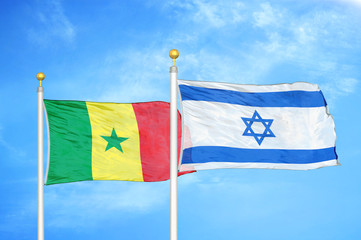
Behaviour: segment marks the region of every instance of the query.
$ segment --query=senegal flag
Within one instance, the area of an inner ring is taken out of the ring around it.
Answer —
[[[169,179],[170,160],[170,104],[165,102],[127,103],[101,103],[95,102],[73,101],[44,100],[47,115],[50,145],[46,185],[87,180],[111,180],[142,181],[146,182],[161,181]],[[180,148],[181,130],[180,115],[178,112],[178,155]]]

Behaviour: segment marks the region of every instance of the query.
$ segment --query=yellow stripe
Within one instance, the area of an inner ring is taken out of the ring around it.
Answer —
[[[104,103],[86,102],[92,129],[92,172],[94,180],[118,180],[139,181],[143,181],[143,177],[140,156],[140,152],[139,135],[137,123],[134,111],[131,104]],[[117,137],[128,138],[119,144],[123,152],[115,147],[111,147],[107,151],[108,141],[101,136],[110,137],[114,128]]]

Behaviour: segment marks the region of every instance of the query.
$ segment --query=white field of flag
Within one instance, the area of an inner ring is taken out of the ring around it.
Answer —
[[[198,170],[222,168],[257,168],[303,170],[313,169],[322,167],[339,165],[335,148],[336,139],[335,126],[332,116],[328,112],[327,105],[322,93],[317,85],[303,82],[299,82],[291,84],[263,85],[244,85],[224,83],[178,80],[178,85],[181,98],[183,132],[182,159],[180,171]]]

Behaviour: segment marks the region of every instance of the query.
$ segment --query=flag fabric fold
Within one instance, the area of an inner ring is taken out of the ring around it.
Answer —
[[[165,102],[127,103],[107,103],[75,101],[44,100],[48,122],[49,136],[49,155],[46,185],[87,180],[118,180],[151,182],[169,180],[169,160],[170,104]],[[179,143],[181,139],[180,115],[178,112],[178,139]],[[180,144],[179,144],[178,151],[180,153]]]
[[[339,165],[335,148],[336,136],[333,118],[328,112],[327,105],[322,93],[317,85],[303,82],[299,82],[291,84],[263,85],[244,85],[224,83],[178,80],[178,84],[181,97],[183,136],[182,158],[180,171],[184,171],[223,168],[259,168],[305,170],[329,166]]]

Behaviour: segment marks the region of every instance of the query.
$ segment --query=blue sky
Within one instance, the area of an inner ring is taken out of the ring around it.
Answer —
[[[37,239],[37,87],[36,72],[43,71],[47,77],[43,82],[45,98],[121,102],[136,102],[158,100],[169,101],[169,69],[171,62],[167,52],[176,47],[180,53],[177,63],[180,79],[215,81],[250,84],[272,84],[288,82],[305,81],[319,84],[327,100],[336,125],[338,155],[342,166],[306,171],[235,169],[201,171],[179,178],[179,239],[250,239],[254,240],[313,239],[333,240],[361,238],[361,180],[360,176],[361,160],[360,128],[361,106],[361,69],[361,0],[249,1],[226,0],[220,1],[193,0],[115,1],[34,1],[4,1],[0,2],[0,70],[0,239]],[[50,186],[45,187],[45,239],[169,239],[169,182],[147,183],[94,181]]]

